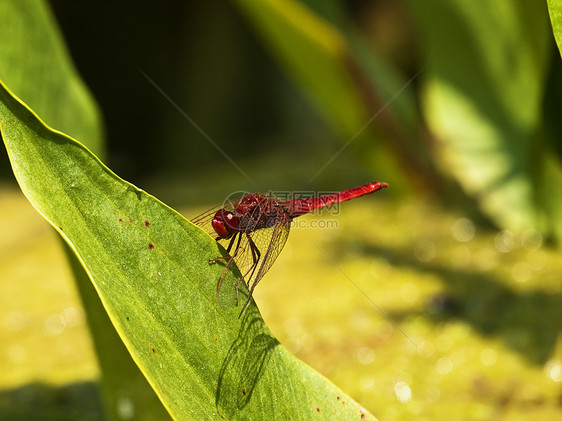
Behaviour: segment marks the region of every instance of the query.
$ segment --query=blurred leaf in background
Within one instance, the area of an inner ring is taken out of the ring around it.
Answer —
[[[419,125],[409,85],[417,74],[409,81],[370,49],[349,19],[341,3],[306,1],[253,2],[241,0],[237,2],[289,75],[307,92],[313,103],[334,127],[355,143],[354,148],[361,149],[371,167],[388,174],[387,179],[399,185],[411,184],[427,191],[435,188],[442,194],[456,196],[448,184],[443,190],[443,178],[433,173],[431,162],[446,176],[452,175],[465,192],[498,227],[521,233],[527,229],[539,229],[548,237],[559,240],[562,233],[561,206],[554,192],[559,190],[561,169],[559,155],[553,154],[557,138],[544,133],[542,114],[550,69],[552,39],[546,6],[530,0],[516,3],[500,1],[491,6],[484,2],[459,1],[404,2],[419,32],[420,63],[420,107],[432,138],[429,143],[425,142],[424,129]],[[330,160],[319,171],[330,165]]]
[[[436,161],[445,172],[452,174],[471,197],[478,201],[480,208],[500,227],[520,232],[530,228],[538,228],[540,219],[544,214],[544,204],[536,194],[547,180],[539,175],[548,155],[538,141],[542,120],[541,115],[551,53],[551,37],[545,5],[529,0],[519,2],[501,1],[490,3],[456,0],[454,1],[408,2],[421,34],[420,44],[425,64],[421,101],[426,121],[436,141]],[[549,215],[556,220],[545,221],[549,229],[562,223],[559,216]]]
[[[559,1],[553,0],[548,0],[549,13],[553,30],[554,35],[559,49],[562,55],[562,6]]]
[[[331,0],[324,2],[300,2],[293,0],[255,2],[240,0],[235,2],[248,18],[268,48],[288,74],[307,96],[332,128],[339,133],[343,146],[324,162],[318,162],[309,182],[313,181],[325,171],[345,148],[352,145],[367,167],[371,168],[372,177],[385,173],[385,179],[399,188],[408,184],[418,186],[429,179],[434,179],[426,150],[413,140],[417,130],[417,113],[412,93],[412,83],[418,75],[408,79],[368,47],[352,23],[341,2]]]
[[[2,20],[0,27],[0,55],[1,59],[0,78],[12,88],[15,94],[44,116],[45,121],[72,136],[83,139],[91,150],[99,154],[103,153],[103,133],[101,117],[99,110],[79,76],[65,48],[63,39],[57,27],[48,5],[42,0],[29,0],[15,1],[7,0],[0,3],[0,16]]]
[[[549,12],[553,32],[558,49],[552,56],[552,63],[545,94],[543,122],[544,126],[539,147],[542,147],[543,167],[540,173],[540,194],[539,198],[544,208],[544,217],[543,228],[546,233],[550,231],[554,232],[556,241],[560,244],[562,237],[562,224],[560,220],[562,213],[562,195],[560,195],[560,187],[562,183],[562,119],[560,119],[560,111],[562,107],[562,63],[560,59],[562,50],[562,8],[560,2],[554,1],[548,1]]]

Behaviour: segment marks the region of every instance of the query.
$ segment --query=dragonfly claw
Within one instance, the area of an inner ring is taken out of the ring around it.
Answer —
[[[210,259],[207,259],[208,263],[214,263],[218,260],[229,260],[233,258],[230,256],[221,256],[219,257],[214,258]]]

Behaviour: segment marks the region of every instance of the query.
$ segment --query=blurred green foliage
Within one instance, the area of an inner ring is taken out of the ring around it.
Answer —
[[[225,186],[233,183],[244,189],[338,188],[335,163],[342,154],[360,164],[350,177],[356,184],[367,177],[391,182],[395,192],[417,190],[434,194],[437,199],[477,207],[495,226],[520,232],[530,228],[538,229],[547,237],[557,241],[562,234],[561,203],[556,194],[562,181],[560,162],[560,128],[547,117],[558,108],[560,77],[546,3],[498,1],[493,6],[465,0],[420,2],[309,0],[206,2],[172,1],[155,8],[150,1],[137,2],[133,14],[125,3],[113,5],[111,14],[105,13],[103,4],[91,2],[79,5],[67,0],[51,0],[80,70],[103,106],[109,134],[109,162],[119,173],[139,184],[161,173],[182,177],[201,171],[209,173],[223,156],[146,81],[138,70],[145,72],[197,125],[235,161],[246,157],[258,162],[273,154],[287,157],[306,156],[310,161],[310,173],[294,181],[287,166],[277,165],[273,182],[260,180],[250,167],[244,169],[256,183],[250,183],[234,168],[223,176]]]
[[[98,108],[77,72],[66,50],[63,38],[55,24],[52,12],[43,0],[23,0],[21,1],[3,1],[0,5],[0,16],[2,24],[0,26],[0,55],[1,59],[0,79],[10,86],[13,92],[41,115],[44,121],[73,137],[81,139],[92,151],[103,157],[103,134],[101,118]]]
[[[552,25],[554,35],[559,49],[562,54],[562,7],[559,1],[553,0],[548,0],[549,13]]]

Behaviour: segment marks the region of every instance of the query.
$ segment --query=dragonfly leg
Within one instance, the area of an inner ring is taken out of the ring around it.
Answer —
[[[253,294],[253,291],[256,285],[256,282],[254,282],[251,287],[249,291],[249,294],[246,300],[238,317],[239,318],[241,317],[251,298]]]
[[[239,286],[240,282],[244,281],[244,277],[241,278],[237,281],[235,285],[236,294],[236,298],[238,301],[239,295]]]
[[[248,280],[252,278],[257,267],[258,267],[258,263],[261,257],[261,254],[259,250],[250,236],[247,233],[250,248],[252,255],[252,259],[253,263],[252,265],[244,276],[244,278],[248,279]],[[249,276],[247,275],[250,274]]]
[[[241,240],[241,236],[240,233],[236,233],[232,238],[229,243],[227,250],[227,254],[228,252],[230,255],[230,251],[237,237],[238,241],[235,250],[234,256],[222,256],[211,259],[207,259],[209,263],[213,263],[218,260],[229,260],[233,258],[237,253],[238,252]]]
[[[233,237],[229,243],[227,250],[227,251],[230,255],[230,251],[234,242],[236,238],[237,237],[238,237],[237,246],[236,244],[235,253],[236,255],[238,251],[240,246],[242,236],[240,232],[237,232]]]
[[[220,290],[224,279],[230,268],[234,262],[234,261],[233,257],[229,256],[228,257],[224,257],[229,259],[223,270],[223,271],[218,281],[216,289],[217,299],[220,305],[221,300],[220,299]],[[236,300],[238,300],[238,282],[235,286],[236,292]]]
[[[208,263],[213,263],[218,260],[229,260],[233,258],[230,256],[219,256],[221,257],[211,258],[213,259],[208,259]]]
[[[261,257],[261,253],[256,245],[248,234],[248,240],[250,248],[252,254],[253,264],[247,272],[245,277],[250,273],[249,277],[246,279],[251,279],[255,271],[258,266],[259,261]],[[253,281],[250,288],[248,297],[245,302],[239,315],[239,319],[247,306],[253,294],[253,291],[257,283],[256,281]]]

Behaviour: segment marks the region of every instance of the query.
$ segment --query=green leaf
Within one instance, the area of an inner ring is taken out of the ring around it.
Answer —
[[[313,105],[342,138],[345,148],[352,144],[369,169],[374,168],[377,174],[385,173],[385,179],[394,185],[403,186],[416,183],[403,174],[413,171],[419,175],[433,170],[427,166],[428,154],[416,140],[417,114],[414,98],[409,91],[410,83],[395,69],[374,53],[354,30],[352,23],[347,17],[340,2],[334,0],[318,1],[276,0],[253,1],[249,0],[236,0],[235,3],[248,19],[260,38],[288,75],[310,100]],[[331,158],[337,158],[341,150]]]
[[[219,416],[229,419],[357,419],[373,417],[327,380],[291,355],[270,333],[252,301],[240,320],[237,316],[240,306],[224,311],[218,304],[215,291],[222,264],[209,264],[208,260],[225,253],[215,241],[176,212],[143,191],[117,177],[83,146],[60,132],[52,131],[2,85],[0,92],[0,129],[17,179],[24,193],[35,207],[56,229],[76,253],[90,277],[116,329],[136,362],[172,416],[178,419],[210,419]],[[233,283],[240,275],[234,272],[224,281]]]
[[[338,129],[346,136],[350,136],[363,126],[369,117],[365,111],[361,99],[345,66],[347,51],[346,42],[339,30],[328,22],[319,18],[311,11],[299,3],[291,0],[267,0],[260,2],[245,0],[236,0],[237,4],[255,26],[261,36],[288,69],[289,73],[308,95],[328,121],[335,121]]]
[[[426,121],[434,135],[439,140],[438,151],[441,166],[453,175],[469,195],[478,200],[482,210],[500,227],[518,231],[537,226],[540,211],[537,207],[533,176],[542,163],[534,161],[537,154],[531,153],[541,121],[541,109],[549,57],[549,40],[546,8],[534,0],[513,1],[476,2],[469,0],[437,0],[429,2],[407,1],[422,35],[421,42],[425,63],[424,73],[425,85],[422,100]]]
[[[20,98],[40,115],[46,123],[74,137],[82,140],[92,151],[101,156],[103,149],[103,139],[101,119],[99,110],[79,76],[70,58],[51,12],[43,0],[2,0],[0,4],[0,78]]]
[[[547,0],[548,8],[553,32],[559,51],[562,57],[562,3],[558,0]]]

